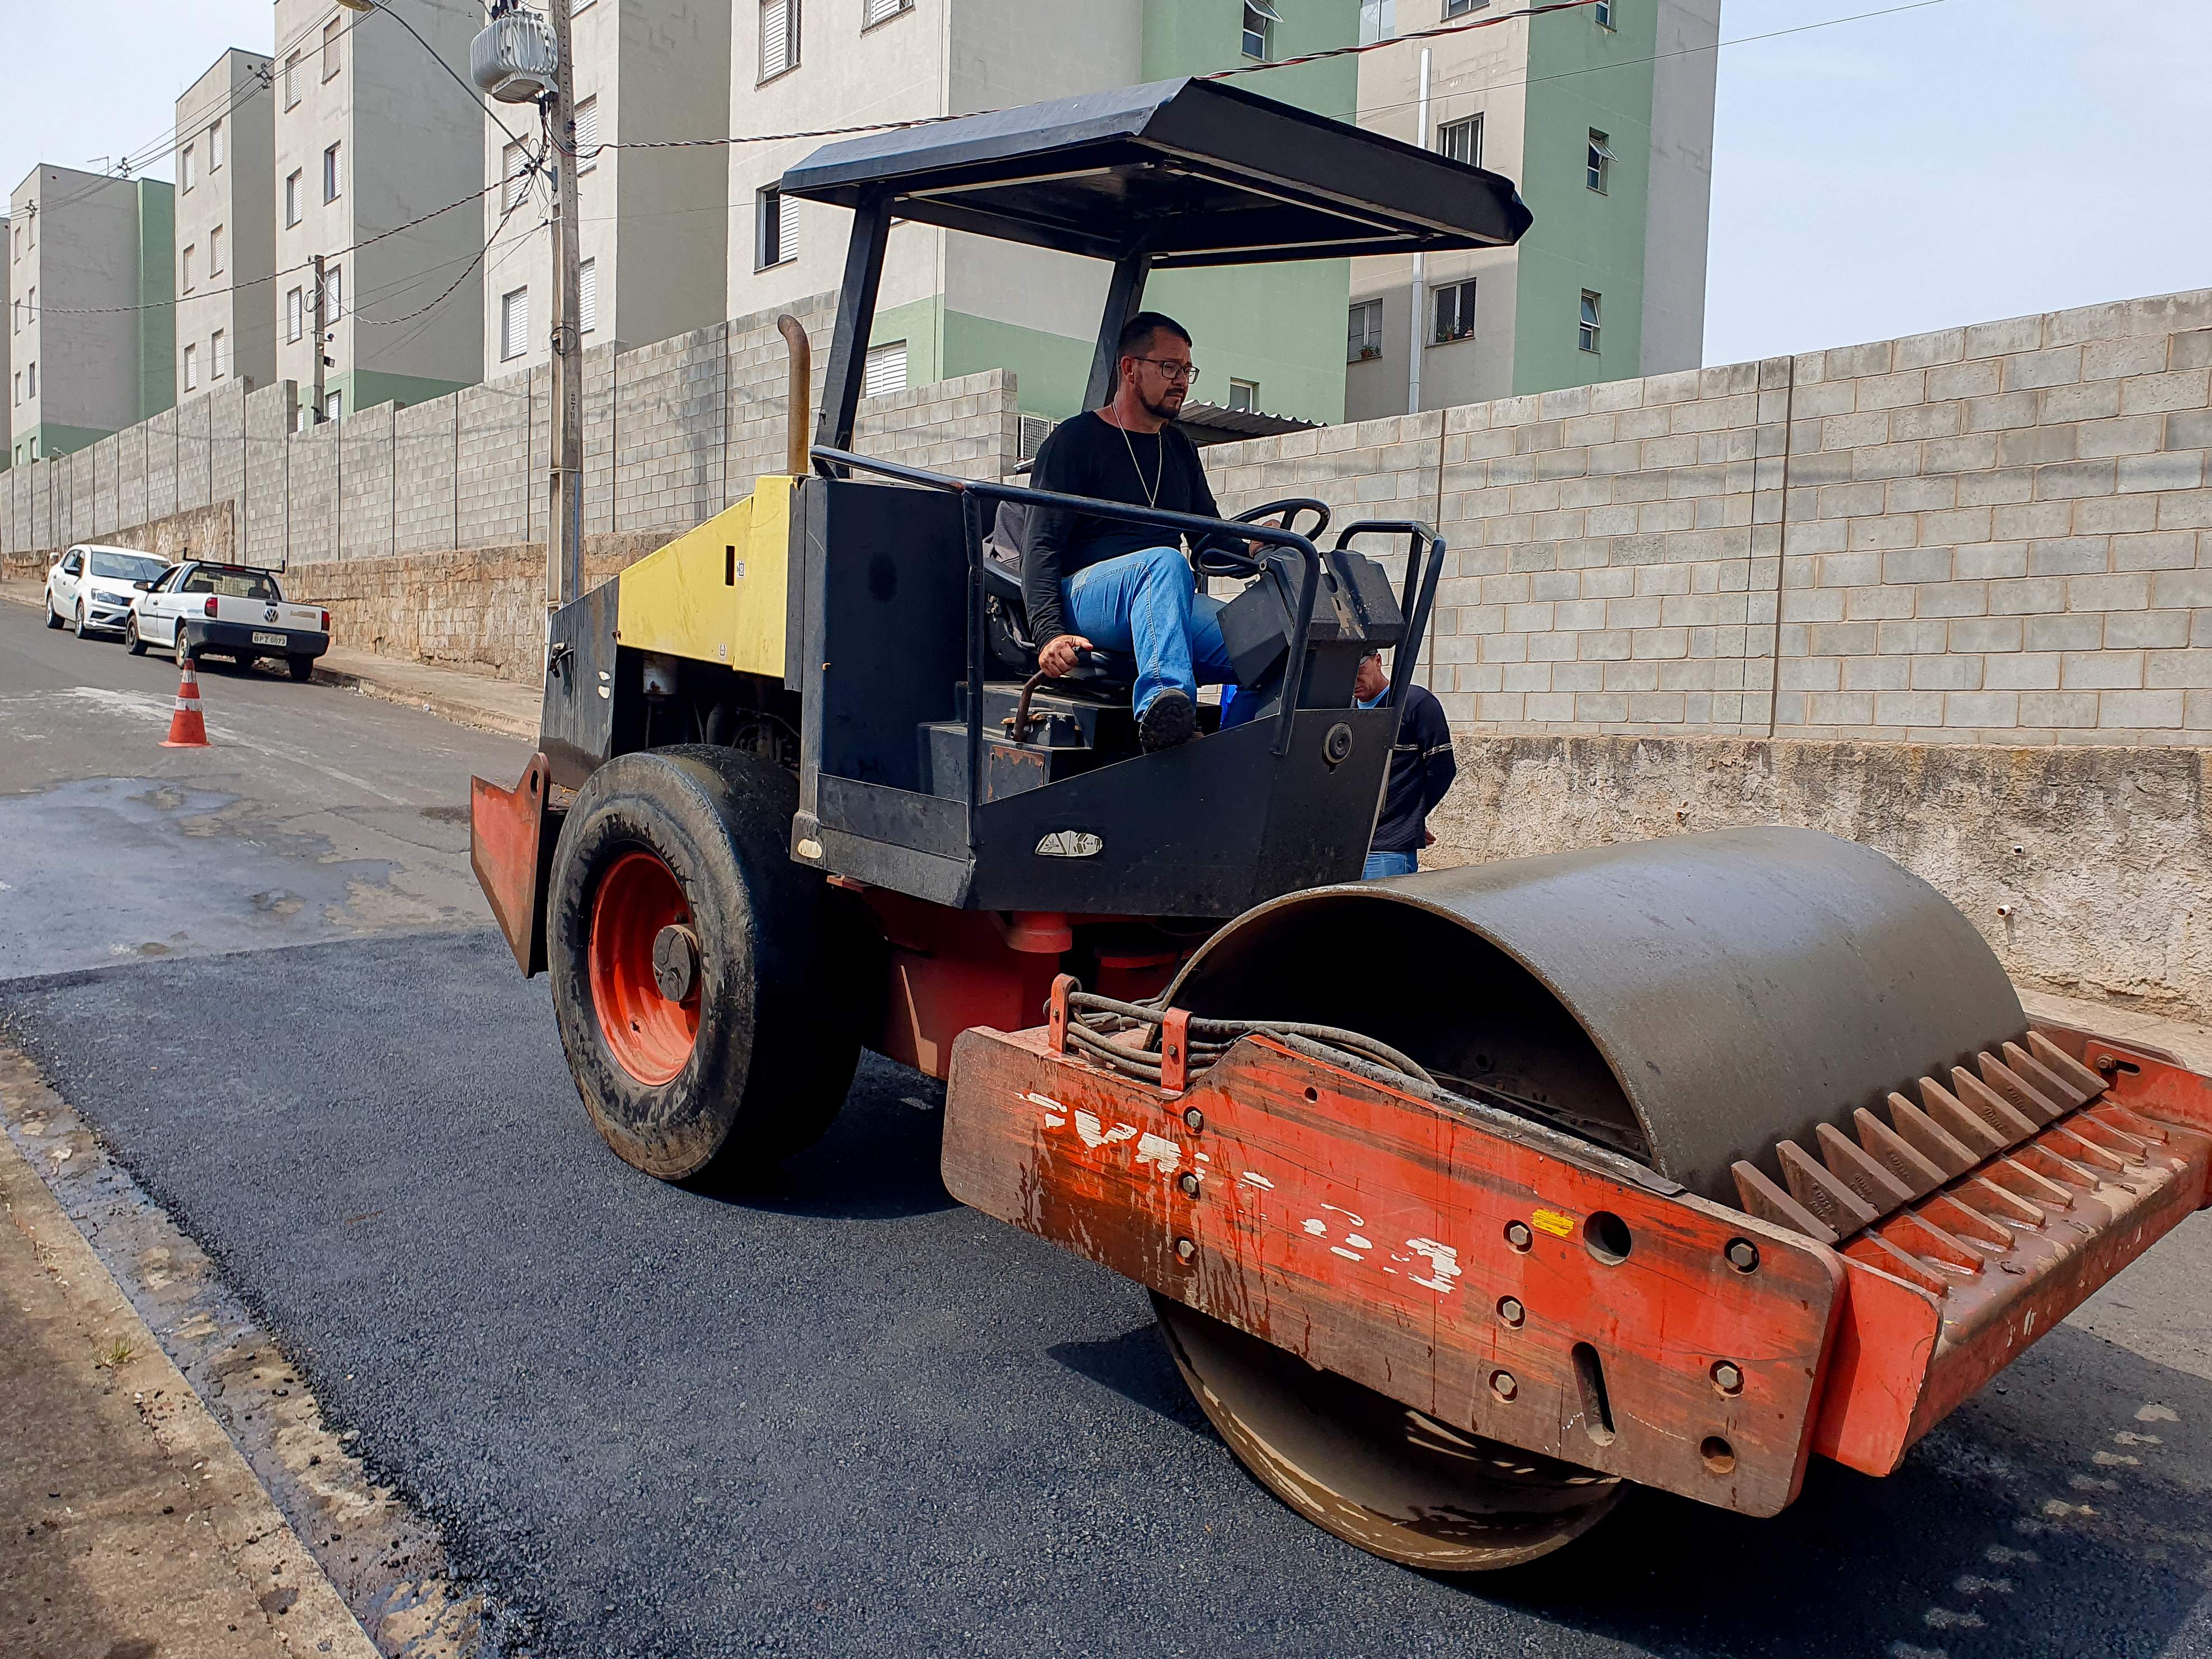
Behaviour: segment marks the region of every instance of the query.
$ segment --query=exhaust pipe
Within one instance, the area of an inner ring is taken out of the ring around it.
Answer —
[[[788,357],[787,472],[793,477],[804,477],[810,471],[811,386],[811,344],[804,325],[788,313],[779,314],[776,324],[787,343]]]

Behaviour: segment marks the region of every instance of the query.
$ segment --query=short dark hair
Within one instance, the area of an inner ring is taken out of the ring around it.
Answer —
[[[1160,312],[1145,311],[1134,315],[1124,325],[1118,337],[1116,353],[1117,363],[1121,357],[1143,355],[1158,332],[1164,331],[1181,339],[1187,346],[1194,343],[1189,332],[1173,319]]]

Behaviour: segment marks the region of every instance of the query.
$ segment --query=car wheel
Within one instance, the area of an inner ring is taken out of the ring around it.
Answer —
[[[60,629],[64,625],[64,620],[54,610],[50,589],[46,597],[46,626],[50,629]]]
[[[133,656],[143,655],[147,647],[139,632],[137,620],[135,614],[127,618],[125,629],[125,641],[127,652]]]
[[[86,606],[81,599],[76,607],[74,616],[74,633],[76,639],[82,640],[88,636],[86,617]]]
[[[303,655],[291,655],[287,658],[287,667],[291,679],[295,682],[304,683],[312,680],[314,671],[314,658]]]

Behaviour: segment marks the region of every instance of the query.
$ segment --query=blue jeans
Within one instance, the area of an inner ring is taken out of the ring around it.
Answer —
[[[1133,655],[1139,667],[1133,702],[1139,715],[1163,690],[1178,689],[1195,703],[1198,684],[1224,684],[1233,678],[1218,619],[1223,603],[1194,592],[1193,568],[1178,549],[1160,546],[1109,559],[1081,569],[1061,584],[1068,628],[1100,648]]]
[[[1362,877],[1362,880],[1372,880],[1413,874],[1418,872],[1418,854],[1413,852],[1387,852],[1371,851],[1367,856]]]

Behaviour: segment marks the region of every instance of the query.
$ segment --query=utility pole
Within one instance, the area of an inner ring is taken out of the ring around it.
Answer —
[[[552,326],[550,334],[553,421],[548,556],[549,611],[578,599],[583,591],[582,525],[582,418],[578,182],[569,0],[549,0],[556,50],[556,86],[546,114],[556,161],[556,188],[553,227],[554,277]]]
[[[1408,414],[1417,416],[1422,411],[1421,375],[1424,343],[1425,297],[1425,255],[1418,250],[1412,255],[1412,273],[1409,296],[1410,347],[1407,386]],[[1431,147],[1430,110],[1431,49],[1423,46],[1419,58],[1416,143],[1425,150]]]
[[[325,257],[319,253],[313,257],[313,352],[312,374],[312,424],[321,424],[326,418],[325,374],[327,356],[329,322],[326,314]]]

